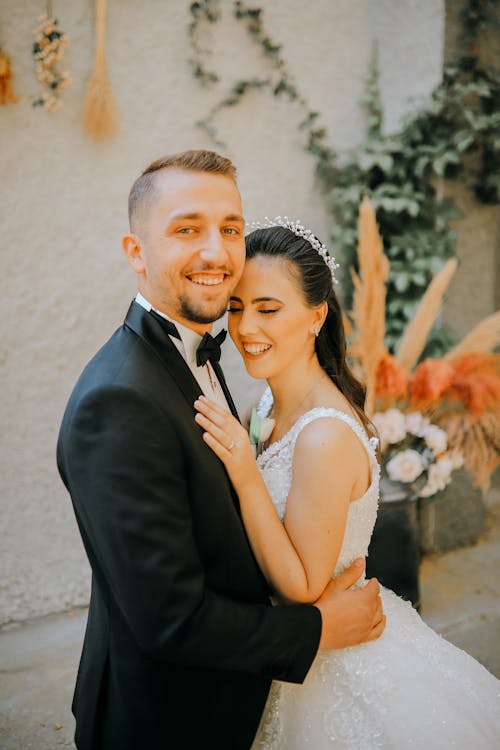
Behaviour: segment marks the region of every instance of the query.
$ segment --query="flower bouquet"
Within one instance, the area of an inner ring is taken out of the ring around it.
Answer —
[[[381,476],[386,476],[389,480],[407,485],[409,490],[414,497],[432,497],[450,483],[453,471],[463,465],[463,457],[455,451],[447,451],[447,435],[445,431],[433,424],[419,412],[404,413],[395,407],[382,412],[378,412],[373,415],[372,420],[379,434],[382,454]]]

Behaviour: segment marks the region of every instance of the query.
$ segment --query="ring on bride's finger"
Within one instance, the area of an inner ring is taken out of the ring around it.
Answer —
[[[231,440],[231,442],[229,446],[228,445],[228,450],[231,451],[233,450],[236,445],[235,441],[233,440]]]

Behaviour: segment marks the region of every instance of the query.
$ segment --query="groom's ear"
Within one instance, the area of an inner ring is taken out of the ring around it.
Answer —
[[[145,267],[143,247],[142,242],[139,236],[133,233],[125,235],[122,239],[122,248],[127,261],[134,272],[140,275],[145,274]]]

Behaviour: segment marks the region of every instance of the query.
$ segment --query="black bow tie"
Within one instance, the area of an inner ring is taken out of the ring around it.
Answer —
[[[221,368],[219,362],[221,352],[220,347],[226,337],[227,333],[225,330],[221,330],[214,338],[208,333],[203,336],[197,348],[196,360],[198,366],[204,366],[208,360],[210,360],[232,414],[239,420],[238,414],[230,393]],[[150,313],[161,325],[167,334],[176,338],[182,339],[175,325],[152,309],[151,308]]]
[[[208,333],[204,334],[197,348],[196,357],[196,362],[198,366],[204,366],[209,359],[213,363],[219,362],[221,354],[221,345],[224,341],[227,335],[227,330],[222,330],[214,337]],[[170,336],[180,339],[182,339],[176,327],[173,323],[157,313],[155,310],[151,309],[150,312],[158,321]]]
[[[221,354],[221,345],[224,341],[227,334],[227,330],[221,330],[214,338],[210,333],[205,333],[198,346],[196,354],[196,361],[198,366],[204,366],[209,359],[213,365],[214,362],[219,362]]]

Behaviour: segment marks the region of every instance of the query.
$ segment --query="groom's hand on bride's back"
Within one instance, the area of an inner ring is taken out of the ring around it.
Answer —
[[[350,588],[364,572],[365,564],[362,559],[357,559],[342,573],[328,584],[320,598],[314,604],[320,609],[322,617],[322,632],[319,647],[327,649],[337,649],[355,645],[378,638],[382,633],[385,627],[386,619],[383,613],[380,595],[380,587],[377,579],[372,579],[362,588],[354,590]]]

